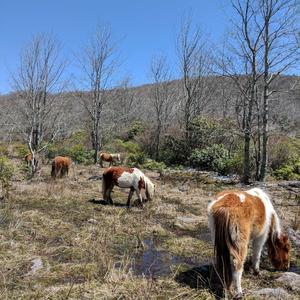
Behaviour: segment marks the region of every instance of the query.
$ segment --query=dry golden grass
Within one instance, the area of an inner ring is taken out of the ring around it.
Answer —
[[[225,188],[192,180],[186,182],[189,190],[179,191],[179,180],[168,179],[164,182],[155,179],[157,187],[157,197],[151,202],[145,204],[143,209],[134,206],[129,210],[125,206],[128,191],[115,188],[112,196],[116,205],[105,205],[101,201],[101,180],[87,180],[92,176],[101,174],[101,170],[95,166],[77,166],[77,182],[72,177],[53,181],[50,177],[50,166],[45,166],[35,180],[27,181],[22,178],[22,173],[18,173],[11,190],[9,200],[0,200],[0,299],[214,299],[213,295],[207,290],[197,290],[176,282],[175,277],[181,266],[174,263],[173,272],[163,276],[146,277],[135,272],[134,264],[136,257],[141,258],[147,247],[146,240],[155,239],[155,247],[177,257],[189,259],[195,262],[209,261],[213,251],[210,242],[201,236],[208,233],[206,214],[207,203],[217,191]],[[260,284],[261,280],[246,274],[244,283],[247,289]],[[279,206],[284,224],[290,225],[291,221],[285,207]],[[278,199],[285,198],[284,192],[274,189],[273,193]],[[268,286],[269,275],[265,276],[264,286]],[[299,259],[298,254],[294,252],[293,260]]]

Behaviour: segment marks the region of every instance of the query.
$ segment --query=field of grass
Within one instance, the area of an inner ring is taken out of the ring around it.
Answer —
[[[197,288],[185,284],[178,279],[182,273],[193,268],[210,262],[213,252],[209,237],[206,214],[207,205],[217,192],[225,188],[237,188],[232,185],[226,187],[222,184],[206,183],[194,177],[182,177],[177,173],[161,179],[156,173],[147,173],[156,185],[157,194],[154,200],[145,204],[143,209],[134,205],[129,209],[125,207],[128,191],[115,188],[112,195],[115,205],[105,205],[101,196],[101,180],[94,180],[103,170],[96,166],[77,166],[77,180],[72,179],[72,172],[69,178],[53,180],[50,177],[50,166],[43,166],[38,176],[31,180],[26,180],[21,171],[14,177],[9,199],[0,199],[0,299],[215,299],[213,291],[201,286],[201,281]],[[289,193],[275,184],[271,184],[268,188],[284,226],[295,226],[297,202]],[[242,279],[246,294],[257,287],[275,287],[274,279],[279,274],[272,271],[267,258],[263,256],[262,265],[266,270],[257,278],[247,271]],[[299,268],[300,253],[294,248],[292,255],[292,265]]]

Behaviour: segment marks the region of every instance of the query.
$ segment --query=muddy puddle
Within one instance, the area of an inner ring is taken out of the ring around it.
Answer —
[[[158,277],[163,276],[167,276],[171,274],[175,274],[177,268],[181,265],[185,266],[187,270],[188,269],[193,272],[195,278],[195,274],[200,275],[203,277],[209,278],[208,273],[212,274],[211,273],[211,259],[209,258],[199,261],[192,257],[185,257],[177,256],[165,250],[160,248],[161,241],[154,239],[147,239],[143,241],[145,249],[137,254],[133,259],[131,267],[134,274],[138,275],[142,275],[148,278]],[[299,266],[292,265],[288,271],[300,274]],[[201,233],[200,239],[207,241],[210,241],[210,237],[209,233]]]
[[[200,265],[208,262],[200,262],[191,257],[182,257],[174,255],[167,251],[160,248],[158,242],[152,239],[147,239],[143,241],[145,246],[145,250],[140,253],[135,257],[133,261],[132,268],[133,272],[137,275],[142,275],[146,277],[151,277],[166,276],[176,272],[176,267],[179,267],[180,265],[184,265],[188,267],[192,267]]]

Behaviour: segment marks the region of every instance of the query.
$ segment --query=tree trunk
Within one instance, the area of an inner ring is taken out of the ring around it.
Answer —
[[[265,31],[264,48],[265,46],[264,53],[264,71],[263,102],[263,115],[262,120],[263,118],[262,137],[262,160],[260,173],[259,177],[259,181],[264,181],[266,173],[267,165],[267,156],[268,134],[268,125],[269,111],[268,113],[269,105],[269,83],[270,85],[269,76],[269,52],[270,48],[269,33],[270,20],[268,16],[265,19]]]
[[[267,165],[268,157],[267,153],[268,139],[268,120],[269,116],[268,109],[269,109],[268,88],[266,85],[264,88],[264,93],[263,112],[263,119],[262,138],[262,159],[260,173],[259,177],[259,181],[264,181],[266,174]]]
[[[158,160],[159,159],[159,155],[160,141],[161,126],[161,122],[159,120],[158,123],[156,134],[156,138],[155,151],[155,160]]]
[[[250,167],[250,132],[246,132],[244,136],[244,153],[243,168],[243,172],[242,183],[246,184],[250,184],[250,174],[251,176]]]

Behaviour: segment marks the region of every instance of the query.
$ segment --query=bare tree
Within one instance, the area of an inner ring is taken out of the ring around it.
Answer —
[[[254,144],[256,169],[255,176],[256,180],[263,180],[266,174],[267,160],[268,125],[269,121],[269,99],[276,90],[272,84],[278,76],[293,66],[299,61],[299,45],[297,45],[297,41],[295,25],[296,7],[296,1],[292,0],[232,0],[231,3],[236,13],[236,18],[234,22],[234,33],[235,39],[229,48],[230,52],[233,56],[227,58],[223,66],[229,76],[233,79],[242,95],[239,107],[242,107],[243,115],[242,130],[244,137],[244,168],[243,179],[245,183],[249,182],[251,172],[250,167],[250,148],[251,138]],[[243,81],[243,77],[247,78],[247,81]],[[243,86],[240,82],[244,82]],[[236,65],[239,64],[242,68]]]
[[[227,55],[222,55],[221,71],[231,78],[235,84],[240,94],[240,100],[236,104],[236,110],[237,116],[241,115],[241,121],[237,120],[243,133],[244,143],[243,177],[242,181],[247,184],[251,176],[251,164],[250,145],[253,132],[252,128],[254,115],[253,114],[254,106],[257,100],[257,87],[260,76],[259,67],[260,61],[259,52],[261,47],[260,42],[262,35],[262,30],[255,30],[257,8],[251,0],[234,0],[231,2],[236,14],[236,18],[233,22],[234,30],[234,38],[231,44],[229,43]]]
[[[262,96],[262,144],[261,155],[262,159],[258,177],[257,179],[262,181],[265,178],[267,166],[267,150],[269,130],[269,102],[270,98],[277,89],[272,88],[273,81],[280,75],[293,67],[299,62],[300,56],[300,50],[297,38],[299,31],[299,26],[297,29],[297,20],[299,16],[299,2],[294,0],[257,0],[260,9],[258,13],[258,20],[257,24],[258,30],[263,32],[262,39],[263,73]]]
[[[213,86],[210,81],[212,59],[209,54],[207,44],[202,33],[199,28],[194,29],[190,18],[187,18],[182,22],[180,31],[177,38],[177,43],[176,45],[180,69],[180,73],[182,78],[183,98],[183,109],[185,132],[186,141],[189,141],[190,134],[189,134],[191,122],[195,116],[199,115],[203,110],[207,103],[211,100],[214,90]]]
[[[63,87],[62,75],[65,68],[65,61],[61,60],[59,56],[60,52],[60,43],[53,37],[47,34],[35,36],[29,44],[20,55],[20,64],[17,72],[13,75],[12,82],[18,98],[17,106],[12,118],[23,138],[26,142],[32,155],[32,168],[33,174],[36,170],[35,159],[37,153],[45,147],[44,143],[53,141],[59,131],[61,125],[59,121],[63,113],[63,109],[61,106],[58,111],[55,103],[59,94]]]
[[[159,159],[159,152],[161,140],[161,136],[162,132],[166,130],[169,125],[170,120],[172,112],[174,106],[172,102],[174,94],[171,88],[171,77],[170,70],[168,66],[166,61],[166,57],[160,56],[152,59],[150,70],[151,77],[154,84],[151,88],[149,92],[149,97],[153,106],[155,118],[155,120],[154,155],[155,159]]]
[[[113,43],[111,31],[108,27],[99,27],[88,45],[84,48],[82,56],[80,59],[81,68],[84,82],[88,85],[88,93],[82,93],[80,99],[82,104],[88,115],[90,132],[94,151],[94,162],[98,163],[98,153],[101,148],[102,136],[101,126],[103,110],[109,98],[107,97],[109,88],[111,88],[111,80],[117,64],[116,57],[116,45]]]

